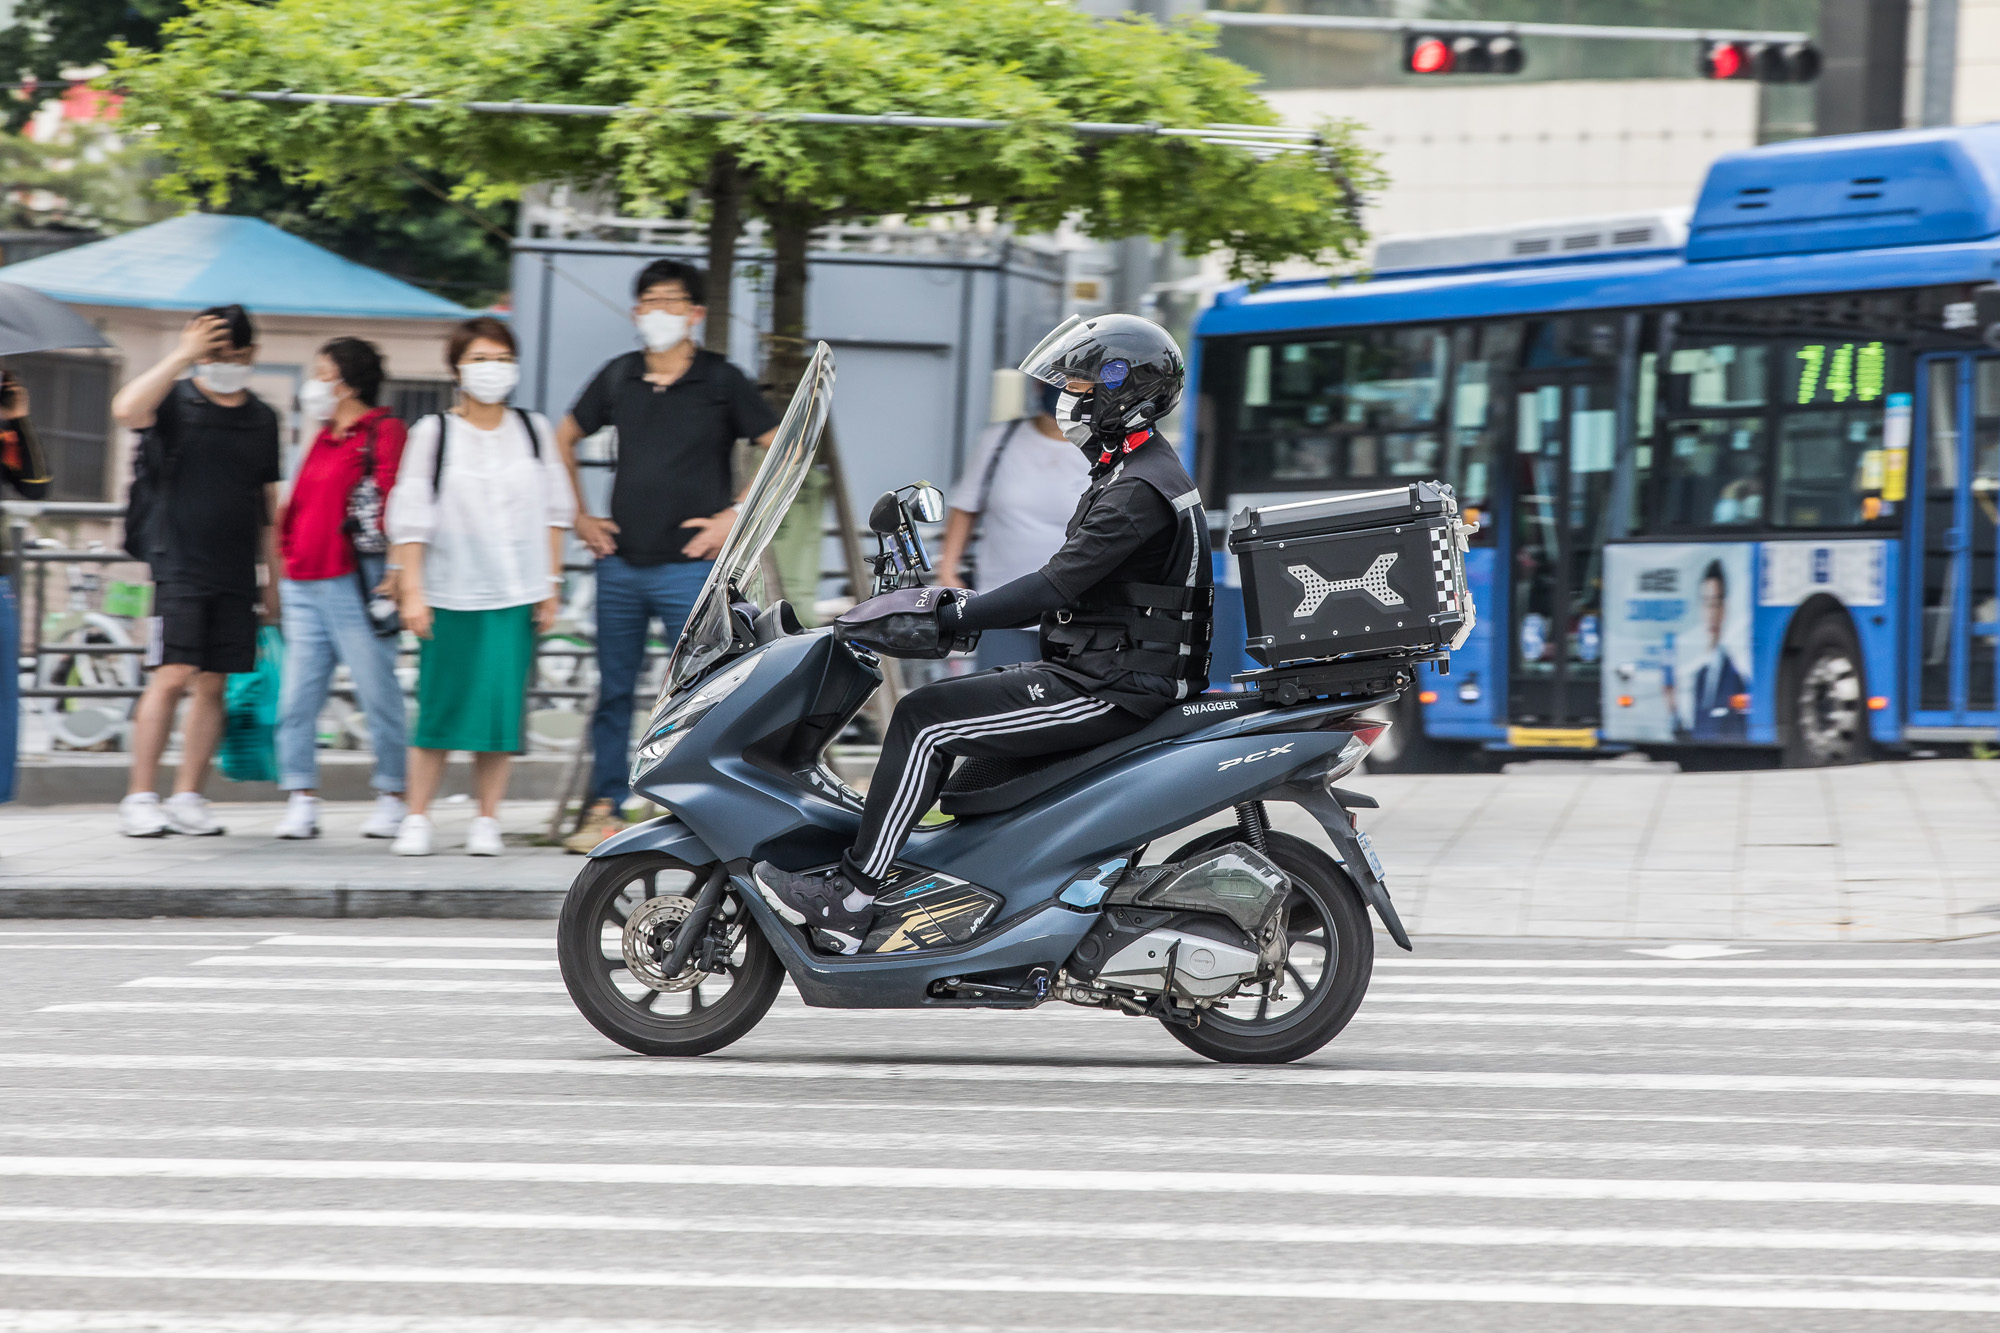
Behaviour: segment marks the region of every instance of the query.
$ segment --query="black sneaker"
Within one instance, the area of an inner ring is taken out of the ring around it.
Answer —
[[[793,873],[764,862],[753,867],[753,878],[763,899],[786,921],[809,929],[820,948],[845,955],[856,954],[865,939],[874,916],[872,902],[858,911],[849,910],[844,902],[856,889],[838,870],[809,875]]]

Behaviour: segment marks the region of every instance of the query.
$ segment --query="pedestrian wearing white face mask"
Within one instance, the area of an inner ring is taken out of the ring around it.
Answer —
[[[644,347],[606,363],[583,391],[560,428],[559,443],[578,504],[577,534],[595,554],[599,695],[591,726],[593,761],[589,805],[582,827],[564,845],[584,853],[623,826],[619,808],[627,795],[634,691],[651,620],[658,618],[664,639],[676,639],[736,518],[731,472],[733,445],[741,438],[768,446],[779,420],[751,380],[721,355],[697,347],[693,335],[705,316],[706,273],[678,261],[663,259],[647,264],[635,280],[634,328]],[[577,441],[608,426],[616,427],[617,453],[607,516],[590,514],[574,455]]]
[[[450,339],[446,357],[461,390],[457,407],[414,423],[386,515],[403,624],[420,639],[417,717],[411,740],[408,811],[392,849],[399,855],[430,855],[434,838],[428,811],[451,751],[472,753],[477,810],[464,849],[472,855],[498,855],[503,848],[496,814],[507,785],[510,756],[522,749],[523,712],[538,633],[553,625],[559,602],[563,541],[575,510],[547,419],[507,404],[519,376],[513,332],[502,321],[482,316],[460,325]]]
[[[126,384],[112,400],[112,415],[119,425],[142,433],[127,524],[127,547],[151,564],[155,586],[146,665],[153,670],[134,714],[128,795],[120,805],[121,831],[131,837],[222,834],[200,791],[223,730],[225,677],[255,667],[260,561],[266,572],[261,594],[264,617],[275,623],[280,612],[272,522],[280,473],[277,413],[247,389],[256,360],[255,330],[246,311],[232,304],[203,311],[186,325],[173,352]],[[174,794],[163,803],[157,791],[157,769],[182,696],[191,696]]]
[[[397,646],[394,619],[371,619],[369,608],[386,576],[386,539],[380,522],[383,503],[395,483],[406,440],[405,427],[378,400],[385,375],[380,351],[367,341],[344,336],[322,346],[298,395],[309,441],[277,524],[284,568],[283,623],[286,651],[277,735],[278,785],[291,796],[275,835],[284,840],[318,837],[317,724],[337,663],[346,663],[369,727],[375,762],[376,809],[360,830],[365,837],[393,838],[405,813],[406,718],[402,692],[395,673]]]

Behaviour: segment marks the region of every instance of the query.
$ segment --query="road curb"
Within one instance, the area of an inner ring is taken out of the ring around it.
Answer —
[[[428,918],[549,919],[557,916],[567,889],[533,889],[480,886],[387,887],[377,884],[339,882],[312,884],[286,883],[248,884],[194,888],[112,882],[65,882],[60,884],[0,886],[0,919],[125,919],[163,917]]]

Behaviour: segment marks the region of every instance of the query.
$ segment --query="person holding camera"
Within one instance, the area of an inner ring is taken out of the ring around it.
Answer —
[[[275,835],[283,840],[318,837],[317,724],[337,663],[346,663],[368,724],[374,756],[375,809],[360,831],[365,838],[394,838],[405,814],[406,711],[395,669],[399,626],[394,614],[370,615],[371,602],[394,611],[387,599],[387,540],[382,527],[382,508],[396,481],[406,439],[405,426],[378,402],[386,371],[378,348],[359,338],[338,337],[322,346],[298,395],[302,417],[317,432],[305,453],[277,525],[283,569],[282,608],[286,651],[277,738],[279,788],[291,794]]]
[[[29,418],[30,403],[27,388],[10,373],[0,369],[0,478],[24,499],[38,500],[46,497],[52,481],[50,470]]]
[[[0,369],[0,495],[9,487],[26,500],[45,499],[53,479],[28,417],[29,399],[27,388],[6,371]],[[0,802],[12,800],[18,720],[17,674],[10,670],[0,677]],[[11,576],[0,575],[0,654],[8,664],[18,660],[18,614]]]

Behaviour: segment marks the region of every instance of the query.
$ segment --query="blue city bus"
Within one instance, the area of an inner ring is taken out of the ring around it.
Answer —
[[[1996,520],[2000,507],[2000,126],[1833,136],[1736,152],[1714,162],[1692,212],[1385,244],[1368,280],[1287,282],[1226,292],[1199,319],[1191,360],[1197,391],[1189,462],[1217,524],[1217,680],[1246,669],[1240,589],[1219,526],[1242,506],[1442,476],[1482,523],[1467,566],[1480,624],[1445,676],[1426,672],[1397,712],[1395,760],[1412,766],[1466,758],[1473,751],[1763,746],[1797,765],[1842,763],[1911,746],[2000,736]]]

